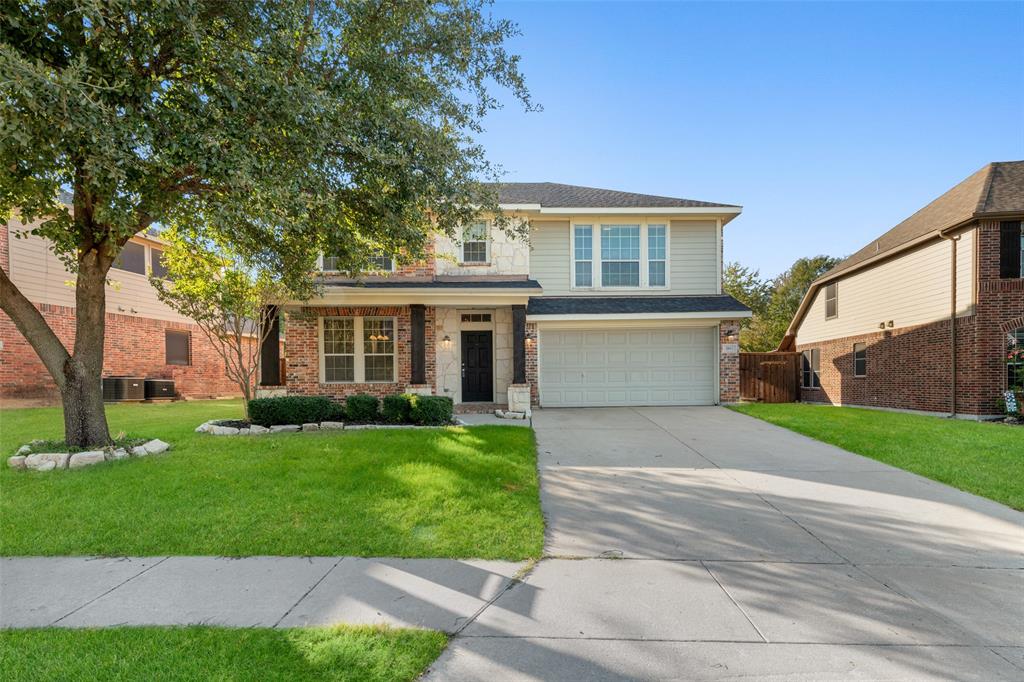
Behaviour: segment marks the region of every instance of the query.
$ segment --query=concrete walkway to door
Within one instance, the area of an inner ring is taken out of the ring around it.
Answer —
[[[535,414],[544,509],[548,524],[546,556],[523,581],[513,583],[461,630],[427,676],[430,680],[823,679],[891,679],[1024,680],[1024,515],[1005,507],[722,408],[546,409]]]

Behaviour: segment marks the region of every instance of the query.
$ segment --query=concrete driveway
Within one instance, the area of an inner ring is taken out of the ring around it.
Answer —
[[[722,408],[548,409],[535,414],[543,504],[548,524],[546,556],[527,577],[500,594],[459,633],[427,677],[439,680],[809,679],[891,679],[1024,680],[1024,515],[1005,507]]]

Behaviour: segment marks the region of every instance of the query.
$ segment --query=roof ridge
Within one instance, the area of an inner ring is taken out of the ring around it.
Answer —
[[[987,204],[991,192],[996,162],[991,162],[985,165],[982,170],[986,171],[986,176],[974,213],[977,214],[984,212],[984,208]]]

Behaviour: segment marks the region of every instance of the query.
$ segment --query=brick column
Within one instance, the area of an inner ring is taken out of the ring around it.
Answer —
[[[740,397],[739,382],[739,363],[738,340],[740,325],[738,321],[732,320],[722,320],[719,325],[720,333],[720,390],[719,401],[724,404],[738,402]],[[729,341],[730,336],[736,340]],[[730,349],[736,347],[735,351]]]
[[[526,335],[527,341],[525,345],[526,381],[530,386],[531,404],[535,405],[539,403],[538,376],[538,359],[539,337],[536,323],[526,323]]]

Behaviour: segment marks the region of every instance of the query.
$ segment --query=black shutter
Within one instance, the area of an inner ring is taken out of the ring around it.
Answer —
[[[425,305],[414,304],[410,306],[411,330],[411,383],[416,385],[425,384],[426,380],[425,372],[426,366],[425,337]]]
[[[1021,278],[1021,221],[1005,221],[1000,224],[1000,278]]]

